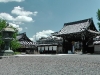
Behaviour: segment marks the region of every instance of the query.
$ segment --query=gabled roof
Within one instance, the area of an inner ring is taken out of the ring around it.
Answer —
[[[23,36],[23,33],[19,34],[18,34],[16,38],[18,39],[16,40],[20,40]]]
[[[73,22],[65,23],[64,24],[63,28],[58,32],[52,33],[52,35],[61,35],[75,33],[83,32],[86,31],[92,24],[92,28],[89,29],[92,30],[90,29],[97,31],[97,29],[96,29],[94,24],[92,18],[88,18],[90,19],[86,19]]]
[[[32,48],[32,46],[36,45],[36,43],[32,41],[27,37],[25,32],[23,33],[18,34],[17,39],[22,46],[23,44],[23,46],[25,49],[28,45],[28,48]]]
[[[90,24],[90,19],[86,19],[84,20],[77,21],[75,22],[65,23],[63,28],[59,31],[59,34],[67,34],[74,33],[81,32],[88,28]]]
[[[24,33],[22,33],[18,34],[16,38],[17,38],[18,41],[27,41],[32,42],[26,35],[25,31]]]

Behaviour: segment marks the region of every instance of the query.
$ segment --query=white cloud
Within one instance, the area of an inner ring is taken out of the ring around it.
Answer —
[[[42,37],[47,37],[51,35],[51,33],[55,32],[51,30],[44,30],[40,32],[35,33],[37,34],[32,36],[34,37],[32,38],[31,39],[31,40],[35,41]]]
[[[14,28],[18,29],[19,32],[23,30],[20,26],[19,28],[19,25],[13,23],[9,23],[9,25],[13,26]]]
[[[31,18],[33,17],[23,16],[18,16],[14,18],[14,17],[7,13],[0,13],[0,18],[10,21],[14,21],[12,22],[19,24],[25,24],[21,22],[33,22],[35,21]]]
[[[28,38],[32,41],[33,41],[33,38]]]
[[[38,12],[36,11],[32,13],[34,14],[32,15],[37,16]]]
[[[18,30],[20,32],[24,29],[19,27]]]
[[[17,28],[19,32],[23,30],[21,27],[19,27],[18,23],[17,25],[15,21],[14,23],[15,19],[15,18],[9,14],[7,13],[0,13],[0,18],[10,21],[10,23],[9,24],[14,27]],[[19,23],[20,23],[20,22],[19,21]]]
[[[17,22],[17,23],[28,22],[34,22],[32,18],[33,17],[25,16],[18,16],[14,18],[14,17],[7,13],[0,13],[0,18],[10,21]]]
[[[37,13],[38,12],[34,12],[34,13],[30,11],[25,11],[23,7],[17,6],[18,7],[14,7],[14,9],[10,12],[13,14],[19,15],[22,16],[29,16],[33,14],[36,15]]]
[[[23,16],[17,16],[15,19],[15,21],[20,22],[34,22],[32,18],[33,17]]]
[[[14,20],[14,17],[7,13],[0,13],[0,18],[7,20]]]
[[[0,18],[7,20],[9,22],[10,22],[11,25],[16,28],[20,31],[21,31],[24,29],[19,26],[20,25],[25,24],[27,22],[34,22],[34,21],[31,15],[32,15],[36,16],[38,12],[37,11],[33,12],[24,10],[24,8],[19,6],[15,7],[14,8],[11,12],[11,13],[17,15],[14,17],[8,13],[3,12],[1,13],[0,14]],[[14,1],[23,1],[21,0],[0,0],[0,2],[4,2],[3,1],[5,2]],[[24,28],[27,29],[27,27]]]
[[[25,23],[21,22],[17,22],[13,21],[14,25],[15,24],[21,25]]]
[[[21,2],[26,0],[0,0],[0,2],[5,2],[3,3],[12,2]]]
[[[10,12],[13,14],[18,15],[15,19],[15,21],[22,22],[34,22],[31,16],[32,15],[36,16],[38,12],[37,11],[33,12],[24,10],[24,8],[19,6],[18,6],[14,7],[14,9]]]

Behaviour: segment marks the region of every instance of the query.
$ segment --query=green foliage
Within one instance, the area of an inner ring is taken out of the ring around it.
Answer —
[[[4,27],[5,29],[7,22],[6,24],[6,20],[0,19],[0,32]]]
[[[15,50],[19,48],[20,46],[20,44],[16,38],[17,34],[18,34],[18,30],[12,26],[9,26],[15,30],[15,32],[13,34],[13,40],[11,42],[11,46],[12,50]],[[2,37],[1,30],[7,26],[7,24],[6,20],[0,19],[0,48],[3,44],[4,46],[4,40],[3,42]]]
[[[100,20],[100,9],[98,9],[97,14],[97,18],[99,22]],[[100,22],[96,23],[98,24],[99,30],[100,32]]]
[[[97,18],[99,22],[100,20],[100,9],[98,9],[97,14]]]
[[[2,39],[2,37],[1,30],[6,27],[6,23],[7,25],[6,20],[0,19],[0,46],[4,43]]]
[[[12,50],[16,51],[16,49],[20,48],[20,44],[16,38],[16,37],[18,34],[18,30],[15,28],[11,26],[9,27],[13,28],[15,32],[14,31],[13,36],[14,40],[11,41],[11,46]]]
[[[12,40],[11,43],[11,47],[15,52],[16,50],[17,49],[20,47],[20,42],[19,44],[18,40]]]
[[[20,54],[22,53],[19,52],[14,52],[15,55]]]

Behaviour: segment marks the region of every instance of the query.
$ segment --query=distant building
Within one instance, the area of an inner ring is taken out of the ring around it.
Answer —
[[[54,37],[56,38],[50,37],[46,37],[48,38],[40,38],[37,42],[37,48],[40,53],[51,54],[62,53],[62,40],[63,42],[62,38],[60,38]]]
[[[94,53],[99,53],[100,55],[100,36],[95,36],[97,37],[93,38],[94,42],[93,41],[94,49]]]
[[[25,32],[23,33],[18,34],[17,39],[19,42],[21,46],[18,50],[18,51],[23,52],[32,52],[30,53],[34,52],[35,48],[35,45],[36,43],[30,40],[27,36]]]

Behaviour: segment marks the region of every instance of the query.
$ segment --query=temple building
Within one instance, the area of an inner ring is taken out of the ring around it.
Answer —
[[[100,36],[95,36],[97,37],[93,38],[94,42],[93,41],[94,49],[94,53],[99,54],[100,54]]]
[[[62,38],[56,38],[58,37],[53,38],[51,35],[51,37],[43,38],[39,38],[41,39],[37,40],[37,48],[41,55],[42,54],[55,54],[62,53]]]
[[[63,53],[68,53],[69,49],[73,54],[75,51],[76,50],[81,50],[83,54],[86,53],[94,53],[94,51],[93,38],[97,36],[98,35],[100,35],[100,34],[96,28],[95,26],[92,18],[88,18],[88,19],[81,20],[73,22],[65,23],[64,24],[63,28],[59,31],[51,34],[54,36],[61,37],[63,38],[63,45],[62,43],[63,48],[63,50],[62,48]]]
[[[34,53],[35,47],[36,49],[35,45],[36,43],[30,40],[27,36],[25,32],[23,33],[18,34],[17,39],[19,42],[21,46],[18,50],[18,51],[23,52],[29,52]]]

